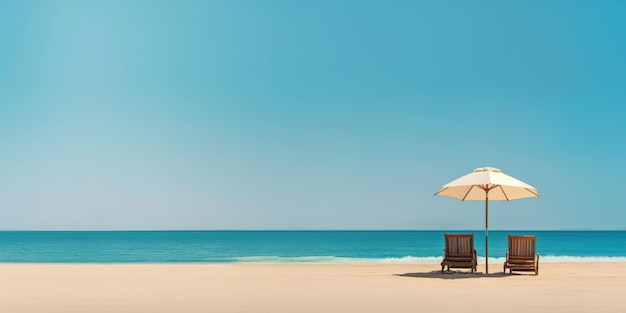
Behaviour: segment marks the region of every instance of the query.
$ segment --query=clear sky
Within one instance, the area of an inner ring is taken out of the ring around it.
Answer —
[[[0,3],[0,229],[100,230],[137,229],[483,229],[485,203],[432,196],[442,185],[483,165],[495,167],[536,187],[542,198],[490,203],[490,229],[626,229],[626,1],[237,1],[6,1]]]

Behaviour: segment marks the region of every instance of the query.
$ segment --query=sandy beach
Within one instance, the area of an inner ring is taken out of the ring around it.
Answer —
[[[459,310],[472,312],[626,312],[626,263],[588,263],[542,264],[540,275],[502,275],[500,266],[492,265],[490,275],[458,273],[441,275],[438,271],[438,265],[412,264],[279,264],[239,263],[231,264],[0,264],[0,313],[33,312],[450,312]]]

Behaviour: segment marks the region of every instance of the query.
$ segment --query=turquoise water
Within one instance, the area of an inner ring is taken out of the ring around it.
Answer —
[[[369,262],[392,263],[437,263],[441,260],[443,245],[443,231],[112,231],[108,232],[24,231],[0,232],[0,262],[112,263],[225,262]],[[593,262],[626,261],[626,231],[490,231],[489,250],[490,260],[501,261],[506,251],[506,238],[508,234],[537,234],[538,250],[544,262],[571,262],[582,261]],[[475,231],[477,253],[484,257],[484,231]]]

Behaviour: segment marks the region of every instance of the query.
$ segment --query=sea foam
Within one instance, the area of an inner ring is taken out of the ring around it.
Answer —
[[[304,256],[292,257],[270,256],[248,256],[246,257],[235,257],[228,260],[232,262],[251,263],[369,263],[392,264],[438,264],[443,260],[441,256],[418,257],[414,256],[409,256],[394,258],[355,258],[331,256]],[[626,262],[626,257],[587,256],[586,257],[574,256],[540,256],[540,263],[579,263]],[[495,258],[489,257],[489,264],[503,263],[506,258]],[[478,264],[485,264],[485,258],[478,255]]]

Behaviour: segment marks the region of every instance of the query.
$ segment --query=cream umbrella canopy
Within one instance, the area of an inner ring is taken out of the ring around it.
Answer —
[[[461,177],[441,187],[435,195],[446,196],[458,199],[462,201],[471,200],[485,200],[485,235],[486,273],[488,273],[488,206],[489,200],[506,201],[523,198],[539,197],[537,190],[533,187],[523,182],[505,174],[500,169],[489,167],[485,167],[476,169],[471,173]]]

